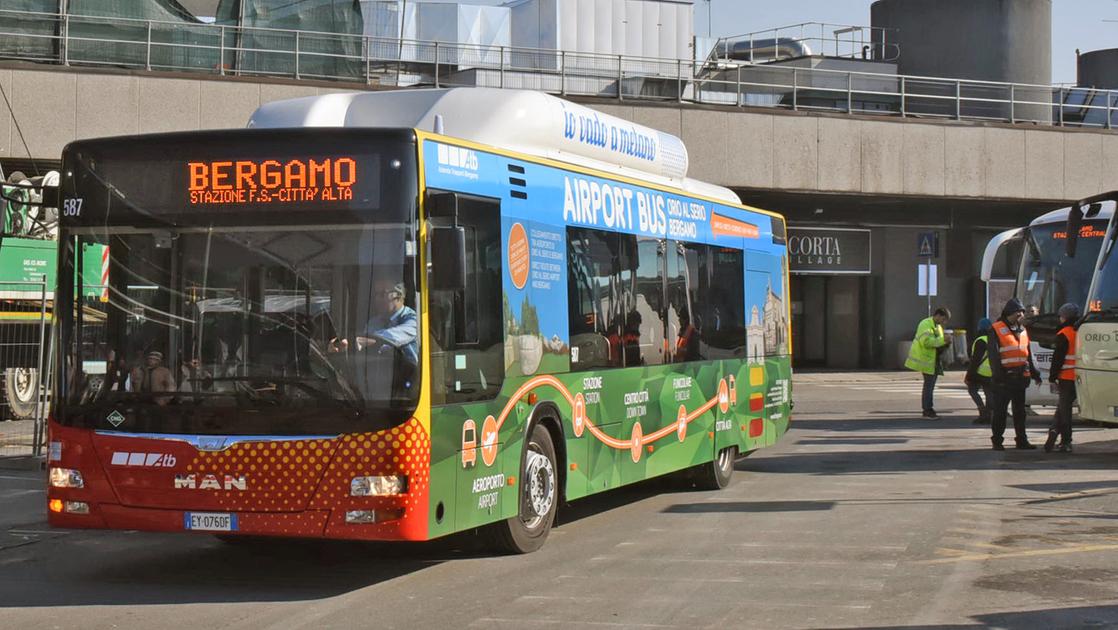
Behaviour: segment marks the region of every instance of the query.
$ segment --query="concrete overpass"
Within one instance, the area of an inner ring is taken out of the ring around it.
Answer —
[[[896,367],[896,350],[926,311],[927,300],[917,296],[916,239],[931,231],[940,236],[938,303],[948,304],[958,315],[955,324],[966,328],[987,311],[986,287],[976,279],[978,262],[987,239],[999,229],[1022,224],[1044,211],[1082,197],[1118,187],[1118,133],[1100,130],[931,119],[845,115],[626,100],[575,99],[611,114],[680,136],[691,152],[690,176],[732,188],[746,201],[785,213],[792,229],[819,234],[860,229],[871,254],[868,269],[794,275],[791,291],[796,352],[801,362],[838,367]],[[0,65],[0,79],[10,99],[33,158],[57,161],[66,142],[87,137],[180,130],[241,127],[260,104],[274,100],[354,89],[336,84],[69,68],[13,64]],[[0,158],[9,164],[28,157],[8,110],[0,108]]]
[[[1118,187],[1118,134],[1104,130],[843,115],[636,101],[577,99],[603,111],[678,135],[690,149],[692,177],[743,190],[772,190],[863,195],[898,195],[914,197],[1055,202],[1077,198]],[[211,77],[9,64],[0,67],[0,81],[7,91],[33,158],[57,159],[63,146],[72,139],[111,135],[243,126],[252,111],[266,101],[354,89],[334,83],[248,80],[229,77]],[[0,158],[28,158],[9,111],[0,108]]]

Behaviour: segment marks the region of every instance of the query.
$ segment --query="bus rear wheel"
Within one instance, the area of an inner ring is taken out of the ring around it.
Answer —
[[[720,450],[713,461],[700,465],[696,470],[695,481],[698,488],[706,490],[720,490],[725,488],[731,483],[734,467],[738,452],[736,447],[728,447]]]
[[[536,425],[530,434],[522,460],[517,515],[489,527],[490,541],[495,548],[503,552],[523,554],[535,551],[543,545],[554,522],[558,503],[558,479],[554,446],[549,432],[542,426]]]

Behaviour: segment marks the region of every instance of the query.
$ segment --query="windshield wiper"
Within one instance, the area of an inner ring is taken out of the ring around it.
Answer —
[[[334,402],[342,404],[357,411],[363,411],[359,400],[345,388],[340,388],[348,395],[343,398],[337,398],[327,391],[313,384],[327,384],[327,379],[323,377],[276,377],[254,376],[229,376],[225,377],[215,377],[198,380],[218,382],[229,382],[243,384],[255,382],[272,385],[290,385],[310,394],[318,400]],[[250,389],[253,393],[260,394],[261,390]]]

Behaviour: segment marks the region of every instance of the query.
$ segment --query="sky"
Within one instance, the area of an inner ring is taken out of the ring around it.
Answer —
[[[694,0],[695,35],[707,36],[708,5],[709,7],[713,36],[727,36],[806,22],[822,22],[856,25],[869,25],[871,0],[786,0],[779,2],[767,0]],[[1053,83],[1074,83],[1076,79],[1075,48],[1084,52],[1100,49],[1118,47],[1118,0],[1053,0],[1052,77]]]
[[[848,25],[870,25],[870,0],[694,0],[694,20],[695,34],[700,37],[707,36],[708,9],[713,36],[729,36],[807,22],[823,22]],[[1118,0],[1053,0],[1052,82],[1074,84],[1076,80],[1075,48],[1084,52],[1106,48],[1118,47]],[[503,4],[504,0],[464,0],[472,4]]]

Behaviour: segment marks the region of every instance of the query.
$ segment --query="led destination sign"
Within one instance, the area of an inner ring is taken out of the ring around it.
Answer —
[[[189,203],[193,205],[252,204],[345,201],[353,200],[353,187],[358,181],[357,161],[350,157],[325,157],[318,159],[311,158],[279,160],[274,159],[195,161],[186,163]]]
[[[1079,238],[1086,239],[1100,239],[1106,236],[1106,225],[1104,221],[1097,224],[1085,224],[1080,227]],[[1057,230],[1052,233],[1052,237],[1057,240],[1067,240],[1067,230]]]

